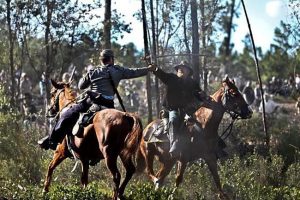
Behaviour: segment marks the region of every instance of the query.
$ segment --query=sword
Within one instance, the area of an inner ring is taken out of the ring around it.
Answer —
[[[73,80],[74,75],[75,73],[76,67],[75,65],[72,71],[71,75],[69,79],[69,83],[67,84],[71,84]]]

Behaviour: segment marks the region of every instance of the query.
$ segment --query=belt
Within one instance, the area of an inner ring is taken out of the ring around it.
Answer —
[[[101,96],[106,99],[109,100],[114,100],[114,96],[103,95],[103,93]]]

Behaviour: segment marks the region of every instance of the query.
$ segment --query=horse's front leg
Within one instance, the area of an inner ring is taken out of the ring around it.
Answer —
[[[50,163],[48,167],[48,169],[45,180],[44,185],[44,187],[43,192],[46,193],[49,191],[49,187],[51,182],[52,176],[54,170],[61,162],[67,158],[67,157],[64,151],[64,148],[60,147],[55,151],[53,158]]]
[[[220,199],[229,199],[227,195],[224,192],[222,188],[218,172],[217,159],[215,155],[216,154],[210,154],[212,155],[205,159],[205,160],[212,175],[217,188],[219,192],[219,195]]]
[[[175,159],[167,159],[165,160],[161,160],[161,165],[160,169],[156,175],[157,179],[156,183],[155,184],[155,189],[157,189],[162,186],[163,183],[165,178],[170,172],[176,161]]]
[[[175,186],[177,187],[182,183],[183,179],[183,175],[185,170],[187,166],[187,162],[183,161],[180,161],[177,166],[178,167],[177,169],[176,180],[176,184]]]
[[[82,168],[81,183],[83,187],[83,188],[87,188],[86,187],[88,183],[88,177],[89,165],[89,161],[87,160],[81,160]]]

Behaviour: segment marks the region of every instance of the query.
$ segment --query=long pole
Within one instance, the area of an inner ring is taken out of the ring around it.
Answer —
[[[249,31],[251,39],[252,46],[253,48],[255,61],[257,76],[259,83],[261,93],[262,105],[263,110],[262,115],[264,130],[266,138],[265,137],[266,142],[265,140],[268,149],[269,151],[269,145],[270,137],[268,133],[266,118],[265,111],[264,90],[263,92],[262,85],[262,84],[260,72],[260,67],[258,61],[256,49],[254,40],[251,27],[246,9],[244,2],[244,0],[241,0],[243,8],[246,18]]]
[[[155,22],[154,11],[153,0],[150,0],[150,5],[151,17],[152,35],[152,62],[156,63],[157,65],[157,57],[156,59],[157,53],[157,44],[156,35]],[[160,109],[160,98],[159,81],[158,79],[155,75],[155,84],[154,84],[156,95],[156,117],[160,116],[159,115]]]
[[[146,15],[145,6],[145,2],[146,1],[142,0],[142,14],[143,26],[143,30],[144,44],[145,58],[149,57],[150,55],[147,32],[147,24]],[[146,77],[146,88],[147,94],[148,112],[148,122],[149,124],[152,120],[152,101],[151,96],[152,98],[151,91],[151,82],[150,75],[149,73]]]

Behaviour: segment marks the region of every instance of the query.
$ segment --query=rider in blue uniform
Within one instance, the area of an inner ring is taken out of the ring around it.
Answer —
[[[89,88],[88,93],[93,94],[99,94],[96,96],[101,96],[100,107],[114,108],[114,101],[115,91],[114,86],[117,87],[119,83],[122,79],[129,79],[144,76],[150,71],[154,71],[155,67],[154,65],[149,65],[148,67],[140,68],[125,68],[114,64],[114,54],[112,50],[108,49],[104,49],[100,54],[102,65],[90,70],[79,80],[78,87],[81,90]],[[66,111],[62,113],[50,134],[37,142],[44,149],[56,149],[57,144],[61,142],[67,133],[72,133],[72,129],[79,117],[79,114],[87,111],[90,107],[95,102],[91,101],[91,97],[89,97],[84,99]],[[111,79],[114,83],[112,85]]]

